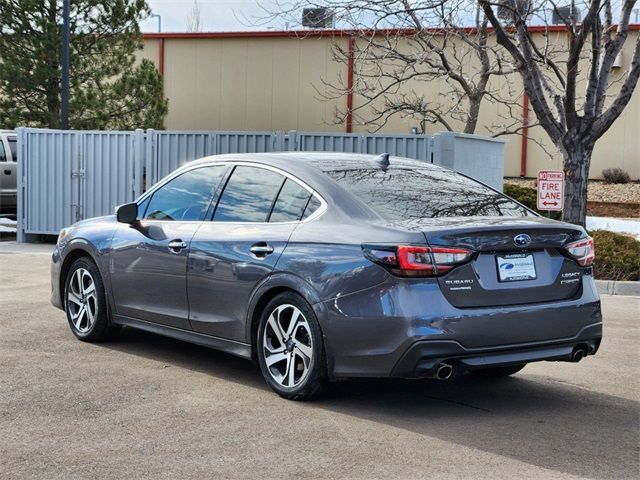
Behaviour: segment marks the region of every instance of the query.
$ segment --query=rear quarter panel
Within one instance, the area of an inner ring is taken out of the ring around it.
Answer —
[[[276,265],[275,273],[282,272],[296,275],[316,292],[321,302],[335,297],[342,296],[380,284],[388,278],[389,272],[365,258],[362,251],[362,245],[369,243],[388,244],[415,243],[425,244],[424,236],[419,232],[404,232],[362,221],[355,221],[351,223],[335,222],[329,218],[315,221],[303,222],[294,230],[284,251]]]

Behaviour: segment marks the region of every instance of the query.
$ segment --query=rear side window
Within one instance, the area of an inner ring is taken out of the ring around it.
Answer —
[[[4,162],[7,161],[4,144],[0,138],[0,162]]]
[[[504,216],[521,217],[534,215],[526,209],[509,198],[473,180],[454,172],[438,169],[404,168],[392,167],[384,171],[380,169],[350,169],[329,171],[325,172],[345,189],[352,193],[385,219],[391,221],[414,220],[437,217],[472,216]]]
[[[272,206],[285,179],[283,175],[263,168],[244,166],[236,166],[221,196],[215,211],[213,220],[223,222],[266,222]]]
[[[309,201],[305,209],[302,219],[305,219],[309,217],[314,213],[320,208],[322,204],[318,197],[314,195]]]
[[[212,193],[219,183],[226,170],[226,166],[209,166],[188,171],[174,178],[154,192],[146,208],[145,219],[172,221],[193,221],[202,220],[208,208]]]
[[[300,220],[311,195],[311,193],[305,188],[291,179],[286,179],[275,203],[269,221],[272,222],[277,222],[296,221]]]
[[[14,162],[17,162],[17,139],[14,137],[9,137],[8,140],[9,146],[13,159]]]

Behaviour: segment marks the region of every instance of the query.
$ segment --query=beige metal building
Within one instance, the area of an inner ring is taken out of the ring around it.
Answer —
[[[338,41],[348,50],[349,31],[304,32],[259,32],[146,34],[141,55],[155,62],[164,77],[165,94],[169,101],[169,112],[165,122],[166,129],[185,130],[283,130],[363,132],[371,128],[351,119],[336,125],[336,110],[345,110],[348,102],[355,106],[361,101],[356,94],[329,100],[323,99],[324,80],[346,82],[356,69],[332,59],[332,45]],[[623,168],[635,179],[640,178],[640,93],[636,90],[626,110],[597,145],[592,161],[591,176],[597,178],[604,168],[614,166]],[[561,158],[543,131],[538,127],[528,129],[527,136],[507,136],[505,175],[534,177],[539,169],[561,167]],[[419,120],[396,117],[382,129],[383,133],[408,133],[419,124]],[[493,124],[502,112],[501,107],[486,102],[481,109],[478,134],[483,134],[482,125]],[[620,58],[619,77],[627,71],[640,25],[634,27]],[[411,89],[422,88],[427,100],[437,86],[422,84],[411,85]],[[519,76],[509,76],[514,91],[522,92]],[[556,42],[566,41],[564,32],[557,31]],[[438,131],[438,125],[427,125],[427,133]],[[522,104],[519,115],[524,116],[525,98],[520,93]],[[546,145],[546,151],[538,144]]]

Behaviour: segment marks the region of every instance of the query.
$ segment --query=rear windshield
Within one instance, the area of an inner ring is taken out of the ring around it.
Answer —
[[[353,194],[384,218],[391,221],[424,219],[422,218],[465,216],[504,216],[517,217],[532,216],[533,214],[509,198],[481,184],[455,172],[437,169],[404,168],[390,167],[386,172],[381,169],[345,169],[324,171],[344,188]]]

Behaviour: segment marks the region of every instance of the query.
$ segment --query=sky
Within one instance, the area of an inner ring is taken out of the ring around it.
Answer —
[[[279,10],[279,6],[296,5],[304,4],[304,0],[197,0],[200,11],[201,24],[199,31],[207,32],[220,31],[265,30],[273,29],[280,30],[294,28],[300,28],[297,12],[284,18],[275,14]],[[187,23],[189,15],[192,10],[195,0],[147,0],[154,14],[160,14],[163,32],[188,32]],[[475,2],[471,0],[451,0],[451,4],[465,5],[459,12],[460,16],[458,22],[472,24],[475,17]],[[569,0],[532,0],[540,7],[542,12],[550,11],[553,4],[561,5],[569,3]],[[149,18],[141,24],[143,32],[158,32],[158,18]],[[638,22],[640,14],[640,7],[632,13],[631,22]],[[585,0],[580,0],[576,2],[582,12],[586,11]],[[531,24],[538,24],[543,21],[539,18],[530,20]],[[620,1],[614,0],[614,12]],[[318,3],[322,0],[316,0],[311,3]]]
[[[265,30],[270,28],[285,28],[284,22],[275,21],[265,22],[265,17],[269,15],[264,9],[274,11],[277,0],[198,0],[202,25],[199,31],[227,31],[250,30]],[[182,32],[187,31],[187,19],[195,0],[147,0],[154,13],[161,15],[162,31],[167,32]],[[141,27],[144,32],[158,32],[158,18],[151,18],[142,23]]]
[[[197,0],[202,24],[199,30],[204,32],[219,31],[264,30],[274,29],[278,30],[302,28],[300,23],[301,13],[296,12],[305,5],[305,0]],[[154,13],[161,15],[162,32],[182,32],[187,31],[187,20],[196,0],[146,0]],[[142,23],[141,27],[144,32],[158,32],[158,18],[151,18]],[[464,15],[469,17],[469,21],[473,21],[476,3],[471,0],[451,0],[451,4],[463,4],[468,3],[472,5],[469,13]],[[309,5],[322,4],[322,0],[309,0]],[[276,12],[291,9],[294,11],[278,16]],[[338,21],[338,27],[346,27],[350,26]],[[367,22],[367,18],[361,18],[357,21]],[[343,0],[336,3],[347,3]]]

